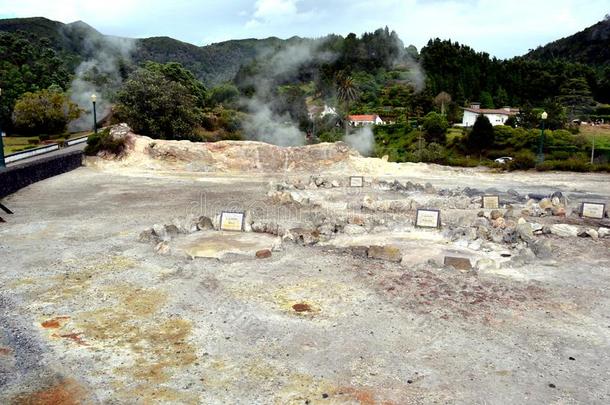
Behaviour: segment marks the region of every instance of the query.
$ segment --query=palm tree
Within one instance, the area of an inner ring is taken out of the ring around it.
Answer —
[[[352,77],[347,76],[343,73],[338,74],[336,79],[337,93],[337,98],[345,104],[345,118],[344,122],[345,128],[345,135],[348,136],[349,116],[349,110],[350,102],[357,100],[359,97],[359,92],[355,85]]]

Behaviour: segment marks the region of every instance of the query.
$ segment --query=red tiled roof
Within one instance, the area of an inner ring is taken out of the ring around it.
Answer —
[[[511,108],[510,111],[509,111],[505,109],[485,109],[481,108],[477,109],[473,108],[462,108],[466,111],[468,111],[479,114],[494,114],[511,115],[515,115],[519,113],[519,109],[517,109]]]
[[[354,121],[375,121],[377,116],[378,115],[350,115],[349,118],[349,120]]]

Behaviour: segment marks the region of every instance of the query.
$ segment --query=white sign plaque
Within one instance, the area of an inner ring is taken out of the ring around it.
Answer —
[[[364,178],[361,176],[352,176],[349,181],[350,187],[363,187],[364,185]]]
[[[496,209],[500,208],[500,200],[498,195],[487,195],[482,197],[482,208],[487,209]]]
[[[415,224],[417,227],[430,228],[440,228],[440,210],[424,209],[418,209],[416,213],[416,219]]]
[[[222,212],[220,220],[220,230],[225,231],[243,231],[244,225],[244,218],[245,214],[242,212]]]
[[[599,203],[583,202],[581,215],[586,218],[603,219],[605,210],[605,204]]]

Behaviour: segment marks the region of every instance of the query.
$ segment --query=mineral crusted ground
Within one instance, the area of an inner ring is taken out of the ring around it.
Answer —
[[[602,404],[610,402],[610,237],[600,237],[607,222],[582,219],[569,213],[583,200],[609,200],[610,179],[604,174],[498,173],[409,164],[399,165],[358,157],[339,145],[276,153],[263,144],[242,150],[232,144],[237,161],[219,152],[215,162],[190,150],[197,147],[181,142],[174,147],[158,141],[151,151],[132,155],[121,161],[90,160],[87,167],[30,186],[2,201],[16,213],[0,226],[0,402],[36,404],[154,404],[417,404],[440,403],[479,404]],[[521,216],[534,229],[560,224],[596,230],[598,238],[523,231],[523,237],[549,243],[550,253],[516,235],[510,243],[468,233],[474,222],[497,232],[465,187],[511,200],[515,219],[505,219],[516,223]],[[211,230],[175,232],[163,241],[139,241],[140,234],[156,225],[173,224],[180,231],[183,218],[214,217],[219,211],[249,210],[252,230],[243,239]],[[521,211],[539,209],[524,196],[531,193],[549,195],[560,189],[568,199],[567,216],[524,216]],[[414,206],[442,208],[442,230],[424,230],[413,228]],[[471,258],[475,270],[463,271],[441,265],[446,254]],[[205,251],[207,237],[212,251],[230,250],[222,259],[198,258],[188,247]],[[345,187],[350,175],[365,175],[365,188],[355,190]],[[434,186],[404,190],[388,185],[397,180]],[[249,159],[254,149],[269,151],[257,169]],[[271,257],[255,258],[257,249],[270,249]],[[168,245],[164,252],[155,252],[156,242]],[[152,141],[137,137],[140,147]],[[321,152],[324,164],[314,161]],[[313,174],[329,179],[310,179]]]

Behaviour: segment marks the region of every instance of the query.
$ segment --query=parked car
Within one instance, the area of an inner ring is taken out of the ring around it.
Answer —
[[[502,157],[495,159],[495,163],[506,164],[513,160],[513,158],[511,157]]]

